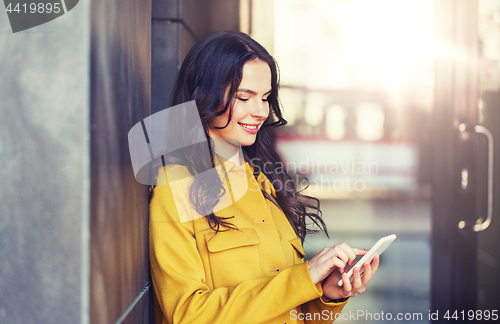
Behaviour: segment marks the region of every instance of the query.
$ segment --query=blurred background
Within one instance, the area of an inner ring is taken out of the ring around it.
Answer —
[[[272,51],[279,65],[281,74],[281,99],[288,124],[276,134],[277,147],[290,166],[310,180],[310,186],[304,192],[320,199],[323,215],[329,229],[330,239],[323,235],[311,235],[306,239],[305,248],[308,258],[312,257],[323,247],[345,241],[352,246],[369,249],[380,237],[395,233],[399,237],[382,257],[381,267],[366,293],[350,301],[344,310],[393,313],[424,313],[427,322],[431,291],[431,223],[430,146],[431,116],[434,98],[434,57],[437,42],[434,28],[435,2],[426,0],[404,1],[329,1],[275,0],[273,10],[273,29],[257,35],[271,35]],[[260,27],[257,14],[251,31]],[[411,317],[415,323],[423,320]]]
[[[407,315],[407,322],[430,322],[429,313],[440,313],[437,322],[447,322],[445,312],[500,309],[500,195],[499,159],[500,111],[500,1],[494,0],[113,0],[104,2],[82,1],[70,12],[44,25],[13,34],[5,12],[0,12],[0,170],[0,323],[151,323],[151,289],[147,251],[148,202],[147,189],[135,181],[129,157],[127,135],[133,125],[168,106],[170,91],[185,54],[196,42],[214,31],[239,30],[251,35],[277,59],[281,77],[280,98],[288,125],[274,133],[276,147],[292,171],[309,179],[309,186],[299,183],[304,193],[319,199],[330,238],[322,234],[309,235],[304,244],[307,260],[324,247],[344,241],[355,247],[370,248],[380,237],[395,233],[399,237],[383,255],[380,268],[366,292],[352,299],[344,310]],[[486,320],[486,312],[482,316],[464,317],[468,322]]]

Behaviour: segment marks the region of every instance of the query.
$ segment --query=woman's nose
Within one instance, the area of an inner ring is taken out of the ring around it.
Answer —
[[[255,100],[257,101],[254,105],[252,112],[252,116],[257,119],[265,119],[268,117],[269,113],[269,103],[265,101],[259,100]]]

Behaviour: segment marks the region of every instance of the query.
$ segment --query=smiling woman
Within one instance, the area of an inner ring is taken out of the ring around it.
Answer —
[[[233,103],[231,119],[229,121],[229,109],[224,115],[214,118],[210,123],[209,136],[212,138],[225,138],[233,140],[228,142],[232,145],[248,146],[254,144],[259,130],[269,115],[269,104],[268,97],[272,91],[271,89],[271,71],[268,64],[260,60],[254,60],[246,63],[243,68],[243,77],[236,94],[236,99]]]
[[[352,283],[343,273],[346,266],[366,250],[352,248],[345,243],[325,248],[309,261],[305,263],[302,241],[310,231],[305,224],[308,218],[326,232],[325,226],[321,218],[318,201],[296,192],[291,176],[281,167],[282,161],[272,145],[267,129],[286,124],[281,114],[278,97],[278,79],[276,63],[266,50],[246,34],[234,32],[224,32],[211,35],[194,46],[187,55],[179,73],[173,93],[173,106],[195,99],[203,129],[194,129],[188,133],[204,132],[208,145],[186,147],[164,156],[165,165],[159,171],[159,176],[165,177],[165,185],[156,185],[150,205],[150,263],[155,294],[154,307],[156,323],[304,323],[303,318],[315,318],[307,323],[324,323],[323,319],[315,315],[300,318],[292,314],[336,314],[341,311],[348,298],[364,291],[378,265],[378,258],[364,265],[364,275],[354,271]],[[341,288],[336,283],[343,280]],[[207,149],[210,154],[201,154]]]

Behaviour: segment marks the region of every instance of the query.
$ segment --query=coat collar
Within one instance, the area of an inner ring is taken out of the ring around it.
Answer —
[[[276,193],[274,188],[272,184],[267,178],[263,172],[260,172],[256,179],[256,180],[258,184],[261,189],[262,190],[276,198]],[[247,161],[246,163],[248,171],[249,170],[248,174],[253,175],[254,169]]]
[[[238,166],[234,162],[230,161],[219,155],[217,155],[218,157],[216,160],[216,167],[222,176],[225,171],[228,175],[233,174],[243,174],[245,169],[248,177],[254,177],[254,168],[247,162]],[[257,183],[261,190],[276,198],[276,193],[275,189],[272,184],[267,178],[263,172],[260,172],[256,179]],[[221,169],[223,165],[224,171]]]

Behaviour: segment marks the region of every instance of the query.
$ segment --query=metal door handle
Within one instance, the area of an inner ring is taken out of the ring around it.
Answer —
[[[474,225],[473,229],[476,232],[484,231],[491,224],[493,215],[493,171],[494,145],[494,141],[493,136],[490,130],[485,127],[481,125],[476,125],[474,129],[476,133],[479,133],[485,135],[488,141],[488,182],[487,205],[487,216],[485,221],[479,224]]]

